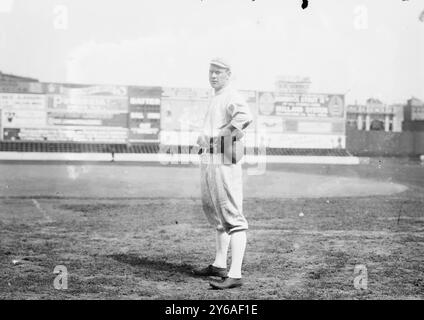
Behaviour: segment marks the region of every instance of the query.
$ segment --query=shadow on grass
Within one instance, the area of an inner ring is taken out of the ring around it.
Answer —
[[[148,258],[142,257],[132,254],[113,254],[106,257],[111,258],[121,263],[125,263],[134,267],[139,267],[151,270],[151,271],[166,272],[173,273],[171,274],[179,273],[183,275],[189,276],[197,278],[198,276],[193,273],[194,269],[193,266],[186,264],[179,264],[163,261],[165,260],[153,260]]]

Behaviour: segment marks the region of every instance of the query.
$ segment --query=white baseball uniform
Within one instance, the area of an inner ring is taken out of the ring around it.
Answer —
[[[222,161],[222,156],[205,152],[201,156],[200,166],[201,170],[201,190],[203,209],[209,222],[218,230],[225,231],[230,234],[235,231],[248,229],[248,224],[246,219],[243,214],[242,205],[243,198],[242,185],[242,171],[241,162],[234,164],[227,164]],[[248,106],[243,97],[235,90],[230,86],[226,86],[215,94],[210,103],[204,122],[203,133],[207,139],[218,136],[220,129],[231,123],[237,130],[243,131],[252,121],[252,116]]]

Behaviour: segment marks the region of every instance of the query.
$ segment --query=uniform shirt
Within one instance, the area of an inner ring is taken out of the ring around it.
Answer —
[[[234,89],[230,86],[227,86],[215,93],[209,105],[204,122],[203,130],[203,134],[209,137],[217,137],[221,129],[230,124],[238,130],[243,131],[253,120],[249,107],[243,97]]]

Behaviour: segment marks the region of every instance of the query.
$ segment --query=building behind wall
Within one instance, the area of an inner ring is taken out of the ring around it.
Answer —
[[[41,93],[42,89],[41,85],[37,79],[19,76],[8,74],[2,73],[0,70],[0,93]]]
[[[13,75],[11,74],[5,74],[0,71],[0,81],[3,82],[14,82],[18,81],[23,82],[38,82],[38,80],[37,79],[25,77]]]
[[[404,109],[404,116],[405,120],[403,123],[403,130],[408,133],[412,135],[413,141],[414,151],[415,155],[424,155],[424,102],[417,98],[413,97],[408,100],[406,105]]]
[[[366,106],[353,105],[348,107],[347,128],[347,148],[352,154],[366,156],[385,156],[416,157],[424,154],[424,103],[420,100],[416,98],[410,98],[405,105],[395,105],[385,106],[378,101],[369,99]],[[382,130],[383,124],[384,122],[384,129],[390,130]]]
[[[404,114],[403,131],[415,131],[424,132],[424,102],[414,97],[409,99],[404,109]]]
[[[398,132],[402,132],[403,112],[403,105],[399,104],[395,104],[387,105],[377,99],[371,98],[367,100],[365,105],[354,104],[347,107],[347,126],[352,129],[355,128],[361,131],[375,131]]]

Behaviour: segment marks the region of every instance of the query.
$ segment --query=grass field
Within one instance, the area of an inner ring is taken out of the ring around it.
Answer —
[[[424,299],[424,168],[420,163],[378,160],[357,166],[303,165],[274,165],[267,168],[267,177],[276,177],[273,183],[266,179],[247,177],[244,209],[250,225],[244,268],[245,285],[241,288],[225,291],[209,290],[208,280],[191,275],[192,268],[209,264],[214,256],[214,233],[204,217],[196,187],[190,185],[196,171],[192,167],[190,176],[176,168],[174,177],[167,172],[163,175],[179,189],[163,196],[160,191],[170,189],[165,179],[156,176],[161,169],[151,164],[140,178],[139,166],[72,164],[72,174],[66,165],[24,164],[2,163],[0,169],[3,180],[0,191],[0,299]],[[374,181],[376,188],[398,183],[407,187],[406,191],[365,195],[359,191],[355,196],[336,192],[332,189],[343,189],[343,184],[323,191],[315,183],[304,194],[291,190],[305,185],[282,178],[289,177],[295,173],[303,177],[311,176],[312,181],[326,180],[326,186],[335,182],[366,181],[360,188]],[[56,290],[52,284],[56,276],[53,272],[56,265],[65,265],[69,273],[67,290]],[[368,276],[368,289],[354,289],[355,265],[365,265]],[[257,191],[267,184],[277,191],[265,197]],[[126,175],[114,184],[115,176],[107,180],[112,171],[116,176],[125,171]],[[284,197],[278,188],[285,192],[294,192]],[[135,188],[138,194],[130,193]]]

